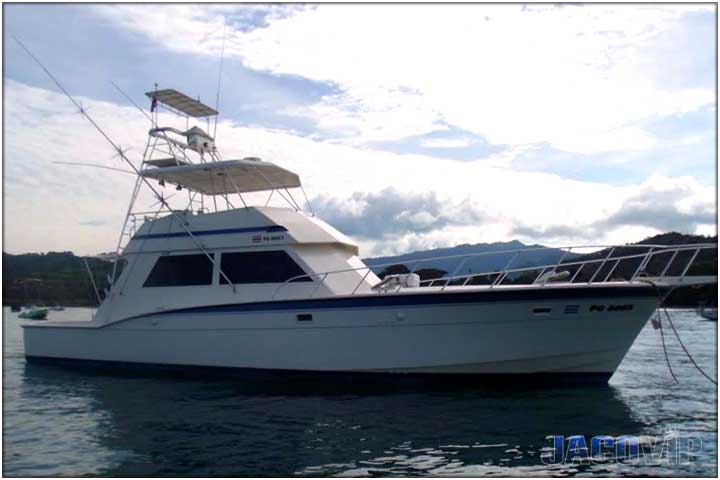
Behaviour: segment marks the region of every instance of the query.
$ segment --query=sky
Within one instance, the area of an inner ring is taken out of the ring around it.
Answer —
[[[8,4],[3,6],[3,142],[4,252],[66,251],[89,254],[115,250],[134,182],[130,174],[52,163],[60,161],[123,167],[110,147],[11,38],[17,36],[35,53],[117,143],[129,148],[128,157],[139,165],[147,138],[148,120],[109,83],[114,82],[146,110],[150,106],[143,92],[172,87],[215,106],[221,51],[224,47],[217,144],[225,159],[258,156],[299,173],[316,214],[360,243],[362,256],[388,255],[461,244],[517,240],[552,245],[631,243],[664,231],[716,235],[716,13],[714,5],[630,4],[546,5],[368,5]],[[138,203],[152,205],[152,198],[141,197]]]

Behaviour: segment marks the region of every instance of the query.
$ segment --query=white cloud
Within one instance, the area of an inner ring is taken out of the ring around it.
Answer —
[[[467,137],[463,137],[459,138],[435,138],[423,140],[420,145],[426,148],[448,149],[449,148],[463,148],[468,147],[473,144],[473,140]]]
[[[218,125],[218,144],[225,159],[254,155],[280,164],[299,173],[310,196],[337,205],[340,212],[361,221],[380,193],[392,188],[404,206],[393,211],[392,221],[413,227],[360,237],[364,255],[375,255],[435,246],[513,239],[517,225],[553,227],[564,226],[576,227],[601,222],[620,212],[629,201],[636,206],[656,192],[671,192],[660,197],[665,205],[686,213],[714,211],[714,191],[689,178],[653,177],[643,184],[620,187],[600,183],[570,180],[549,174],[517,171],[489,166],[484,161],[460,162],[417,155],[403,155],[317,141],[282,131],[242,127],[225,120]],[[85,253],[113,250],[132,187],[132,177],[102,170],[52,165],[53,161],[89,162],[120,167],[106,142],[73,110],[67,100],[59,94],[5,80],[5,249],[11,252],[57,250],[72,250]],[[83,98],[95,119],[121,144],[136,146],[131,155],[137,162],[146,140],[147,121],[134,109]],[[635,241],[640,239],[626,224],[618,223],[598,232],[595,241]],[[587,235],[580,232],[561,239],[571,243],[587,242]],[[147,194],[137,204],[148,207],[154,200]],[[170,202],[180,206],[186,192],[180,192]],[[417,209],[412,199],[419,198],[429,206]],[[712,222],[706,220],[694,228],[707,230]],[[554,239],[537,235],[529,240]]]
[[[322,5],[298,10],[292,15],[274,19],[266,28],[230,32],[226,53],[240,57],[251,68],[337,84],[342,91],[301,112],[351,142],[395,139],[439,129],[446,122],[483,136],[494,144],[522,145],[544,142],[562,150],[584,154],[652,148],[658,141],[640,125],[643,120],[714,107],[714,91],[692,84],[671,88],[662,86],[662,73],[674,67],[664,63],[664,51],[653,42],[663,35],[693,35],[692,28],[683,23],[689,13],[700,10],[712,15],[715,7],[676,5],[587,5]],[[219,12],[196,6],[179,7],[169,16],[164,9],[126,6],[104,7],[103,11],[129,28],[150,36],[172,50],[217,55]]]
[[[582,238],[588,240],[605,237],[612,243],[617,243],[619,238],[642,238],[669,231],[690,232],[704,235],[708,230],[707,226],[715,226],[717,215],[714,202],[715,196],[712,188],[703,188],[698,181],[691,177],[682,177],[672,178],[659,175],[653,175],[641,184],[622,188],[624,192],[618,193],[622,200],[619,206],[610,209],[604,218],[589,218],[584,222],[560,224],[556,223],[532,224],[523,224],[515,228],[515,233],[527,238],[545,238],[551,241],[563,241],[567,239]]]
[[[287,109],[283,112],[292,115],[308,117],[314,120],[318,129],[344,141],[349,144],[362,144],[375,141],[390,141],[405,137],[438,131],[446,130],[447,126],[443,125],[439,114],[427,108],[421,95],[416,92],[411,92],[400,89],[374,89],[374,93],[369,91],[337,94],[324,96],[318,103],[303,108]]]

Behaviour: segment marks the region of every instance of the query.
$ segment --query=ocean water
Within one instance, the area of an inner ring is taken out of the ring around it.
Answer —
[[[272,382],[234,378],[181,378],[137,373],[109,374],[25,362],[18,314],[3,309],[3,472],[5,476],[332,476],[463,476],[610,475],[717,476],[717,389],[692,367],[669,329],[665,331],[669,355],[680,384],[675,383],[668,372],[658,332],[648,323],[608,386],[556,387],[484,387],[476,385],[431,386],[360,386]],[[643,449],[663,444],[656,441],[665,437],[668,455],[640,455],[624,460],[550,462],[551,435],[583,435],[589,445],[592,436],[637,435]],[[691,310],[670,310],[670,314],[692,356],[713,378],[717,378],[717,324],[700,318]],[[62,312],[49,312],[52,317],[90,316],[88,309],[69,308]]]

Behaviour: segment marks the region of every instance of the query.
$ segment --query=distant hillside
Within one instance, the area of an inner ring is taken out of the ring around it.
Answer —
[[[71,252],[49,252],[45,254],[26,254],[14,255],[3,252],[3,305],[47,305],[88,306],[97,304],[97,300],[89,279],[82,257],[77,257]],[[112,271],[112,263],[88,257],[88,262],[98,287],[101,291],[108,286],[107,277]]]
[[[510,264],[512,268],[520,268],[546,264],[556,263],[562,258],[564,251],[554,249],[547,249],[539,245],[526,245],[519,241],[515,240],[508,242],[484,243],[471,245],[465,244],[448,248],[442,248],[389,257],[382,257],[363,259],[366,264],[373,267],[376,271],[381,272],[383,268],[377,266],[391,264],[401,264],[413,269],[433,269],[443,271],[451,274],[459,267],[457,275],[500,270]],[[462,259],[454,258],[447,258],[429,261],[424,259],[435,257],[456,257],[462,255],[478,255]],[[494,253],[509,250],[526,250],[519,254],[513,253]],[[564,257],[568,259],[575,259],[578,255],[571,254]],[[535,248],[543,248],[538,251],[531,251]]]

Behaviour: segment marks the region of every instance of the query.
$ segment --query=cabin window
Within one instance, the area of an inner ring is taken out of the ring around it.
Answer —
[[[212,285],[213,262],[204,254],[194,254],[192,255],[184,255],[162,256],[158,259],[143,286],[150,287],[187,286]]]
[[[223,253],[221,257],[221,270],[230,280],[234,284],[273,283],[282,283],[294,277],[307,274],[304,270],[297,264],[286,251],[258,251],[254,252],[243,252]],[[308,277],[303,277],[292,281],[313,281]],[[221,284],[228,284],[227,280],[221,274],[220,279]]]

